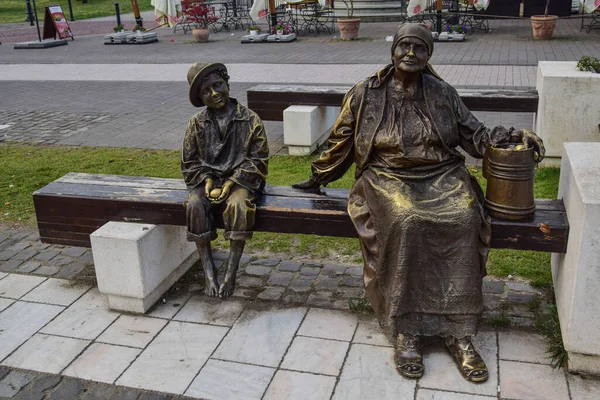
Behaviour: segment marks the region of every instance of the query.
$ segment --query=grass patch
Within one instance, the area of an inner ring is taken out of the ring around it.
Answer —
[[[88,3],[83,3],[78,0],[71,0],[74,19],[79,20],[98,17],[115,16],[115,11],[114,0],[88,0]],[[27,14],[25,0],[0,0],[0,23],[26,22]],[[67,19],[70,19],[69,9],[67,0],[37,0],[36,3],[38,18],[41,24],[44,19],[44,11],[46,6],[51,5],[60,5]],[[119,1],[120,13],[122,14],[133,13],[130,0]],[[149,0],[142,0],[138,2],[139,11],[153,10]],[[131,29],[133,25],[127,28]]]
[[[510,326],[512,321],[510,317],[506,314],[504,313],[503,313],[489,317],[488,318],[489,323],[496,328],[505,328]]]
[[[2,144],[0,150],[0,222],[34,225],[36,220],[31,196],[34,191],[69,172],[97,173],[170,178],[180,178],[179,151],[129,149],[121,148],[63,147],[54,146]],[[247,243],[247,250],[254,252],[264,251],[286,255],[294,254],[296,257],[358,263],[362,262],[358,239],[256,232],[253,239]],[[549,253],[491,249],[488,271],[491,275],[502,276],[513,275],[531,280],[533,285],[544,286],[551,284],[550,257]],[[287,186],[307,178],[310,173],[310,164],[314,157],[271,156],[267,184]],[[535,194],[537,198],[556,198],[559,174],[558,168],[539,168],[536,175]],[[354,170],[350,169],[340,180],[332,183],[329,187],[349,188],[354,180]],[[481,183],[486,184],[478,167],[468,167]],[[215,244],[221,248],[227,247],[227,241],[221,240]]]
[[[559,319],[557,308],[555,304],[548,305],[549,313],[546,313],[539,315],[535,322],[536,329],[546,336],[548,347],[547,353],[551,356],[551,365],[555,368],[561,368],[567,365],[568,359],[568,353],[565,348],[563,343]]]

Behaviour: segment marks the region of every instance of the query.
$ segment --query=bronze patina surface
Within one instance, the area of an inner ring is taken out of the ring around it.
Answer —
[[[182,148],[181,168],[189,193],[186,209],[188,233],[188,240],[196,242],[206,281],[206,293],[211,296],[229,297],[234,291],[236,273],[246,240],[251,239],[255,218],[256,207],[254,201],[264,188],[267,172],[269,153],[266,133],[262,122],[256,114],[229,96],[229,78],[225,65],[218,63],[206,64],[196,63],[189,69],[188,76],[190,102],[197,107],[207,106],[189,120]],[[223,280],[219,285],[211,250],[210,241],[216,238],[216,231],[213,225],[211,210],[215,206],[222,212],[225,229],[224,238],[230,240],[230,254],[224,265],[225,273]]]
[[[367,296],[379,318],[380,324],[396,347],[395,359],[399,373],[412,379],[423,374],[422,356],[418,341],[419,336],[438,336],[451,338],[449,347],[465,379],[482,382],[488,377],[485,365],[474,349],[469,337],[477,332],[478,320],[483,310],[482,285],[490,242],[490,220],[484,208],[482,190],[466,168],[458,147],[477,158],[482,158],[489,145],[511,142],[528,142],[543,157],[542,141],[533,134],[527,135],[501,127],[487,128],[471,114],[453,88],[439,77],[428,63],[433,51],[433,36],[423,24],[403,24],[397,30],[392,47],[392,63],[365,80],[356,84],[345,96],[340,114],[329,137],[329,147],[313,165],[311,179],[293,186],[303,189],[313,189],[340,178],[352,164],[356,163],[356,180],[349,194],[348,212],[359,235],[364,261],[364,282]]]

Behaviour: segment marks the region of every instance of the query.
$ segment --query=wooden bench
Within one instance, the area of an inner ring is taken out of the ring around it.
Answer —
[[[120,221],[184,226],[186,222],[184,205],[188,192],[182,180],[124,176],[70,173],[36,191],[33,196],[41,242],[48,243],[90,247],[90,234],[109,221]],[[356,237],[356,232],[346,211],[348,190],[344,189],[323,189],[318,193],[310,193],[286,187],[267,186],[264,194],[257,202],[256,231],[346,237]],[[508,221],[493,219],[492,224],[492,247],[562,253],[566,252],[569,227],[562,200],[537,199],[535,217],[530,221]],[[222,227],[222,221],[217,212],[215,219],[218,227]]]
[[[319,86],[297,85],[278,85],[265,84],[252,87],[247,92],[247,99],[248,107],[254,111],[264,120],[283,121],[283,111],[291,105],[341,106],[343,98],[351,86]],[[523,91],[507,90],[487,90],[457,89],[458,93],[465,104],[472,111],[523,112],[537,113],[538,103],[538,95],[536,90]]]

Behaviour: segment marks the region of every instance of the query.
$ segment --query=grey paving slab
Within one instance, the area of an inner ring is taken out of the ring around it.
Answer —
[[[85,340],[39,334],[33,336],[18,349],[1,363],[4,365],[24,369],[56,374],[63,370],[70,362],[86,348],[90,342]]]
[[[144,316],[121,315],[116,321],[97,338],[98,342],[108,343],[118,345],[135,347],[140,348],[145,348],[150,342],[168,322],[163,319],[143,317]]]
[[[550,365],[551,359],[547,353],[548,349],[546,340],[543,336],[531,332],[517,331],[512,331],[508,332],[498,332],[499,342],[499,359],[504,360],[530,362]]]
[[[21,300],[66,306],[70,305],[88,290],[92,287],[90,285],[63,279],[49,279],[42,283],[22,298]]]
[[[495,399],[498,397],[471,395],[463,393],[450,392],[446,391],[441,391],[426,389],[419,389],[416,396],[416,400],[486,400]]]
[[[9,274],[2,272],[0,272],[0,280],[7,276]]]
[[[285,356],[280,368],[325,375],[338,376],[347,353],[349,346],[348,342],[297,336],[292,343]]]
[[[95,287],[89,291],[80,298],[68,308],[58,317],[40,331],[42,333],[68,336],[68,337],[91,340],[97,338],[113,321],[119,317],[118,313],[109,310],[106,296],[101,294]]]
[[[402,377],[397,373],[393,359],[393,349],[384,347],[359,344],[352,344],[334,393],[333,400],[384,399],[413,399],[417,380],[409,380]]]
[[[42,327],[58,315],[64,308],[60,306],[22,302],[18,301],[0,313],[0,360],[4,359]]]
[[[26,275],[10,274],[10,275],[1,280],[0,281],[0,297],[18,299],[42,283],[47,278]]]
[[[89,380],[108,383],[113,383],[125,370],[132,363],[142,350],[133,348],[99,343],[93,343],[75,360],[63,371],[63,375]]]
[[[453,359],[450,355],[445,346],[437,346],[424,349],[424,356],[425,374],[419,381],[420,387],[432,389],[456,391],[471,394],[490,396],[496,396],[498,388],[498,364],[497,357],[498,351],[496,339],[496,332],[483,331],[473,338],[473,343],[488,367],[489,377],[487,382],[475,385],[463,379]]]
[[[177,293],[175,294],[171,294],[167,297],[164,297],[157,302],[147,315],[151,317],[170,319],[182,308],[191,297],[191,293]]]
[[[568,399],[569,395],[564,371],[555,369],[550,366],[528,363],[500,360],[500,393],[503,398],[508,398],[517,400]]]
[[[571,398],[573,400],[595,400],[600,398],[600,380],[596,379],[592,377],[585,377],[571,374],[567,374],[567,381],[568,381]]]
[[[281,361],[285,352],[290,344],[306,312],[305,308],[282,309],[273,308],[262,311],[246,309],[241,315],[217,349],[212,358],[247,363],[263,366],[277,367]]]
[[[246,303],[241,300],[231,299],[227,301],[223,301],[220,299],[209,299],[207,296],[201,295],[192,297],[186,304],[172,319],[179,321],[203,323],[207,324],[216,325],[231,326],[243,311]]]
[[[312,337],[332,339],[350,341],[354,334],[357,324],[357,317],[353,314],[313,308],[309,311],[298,332],[298,335],[310,336]]]
[[[1,312],[9,306],[15,302],[16,301],[12,299],[0,298],[0,312]]]
[[[205,365],[184,394],[189,396],[214,400],[260,400],[265,392],[276,370],[273,368],[263,367],[226,361],[213,360],[211,359]]]
[[[303,400],[307,399],[316,400],[329,400],[336,382],[334,377],[326,376],[290,371],[279,370],[275,375],[267,390],[263,399],[266,400],[279,400],[283,399],[290,400]]]
[[[358,327],[355,335],[352,341],[353,343],[357,343],[389,347],[393,346],[391,344],[383,332],[375,318],[371,318],[367,319],[366,318],[359,320]]]
[[[0,381],[0,397],[8,398],[12,397],[19,392],[20,389],[25,386],[30,382],[33,377],[33,374],[27,372],[19,371],[12,371]]]
[[[173,321],[168,324],[116,382],[117,384],[132,387],[178,394],[183,394],[224,336],[228,329],[223,327],[203,325]]]

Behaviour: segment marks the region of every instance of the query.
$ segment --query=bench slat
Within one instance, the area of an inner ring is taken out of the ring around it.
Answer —
[[[34,202],[41,240],[46,243],[68,244],[89,246],[89,234],[109,221],[141,222],[155,224],[186,225],[184,204],[188,192],[182,180],[157,178],[113,176],[90,174],[69,174],[64,177],[47,185],[34,193]],[[311,192],[301,191],[287,187],[267,186],[264,194],[257,202],[256,231],[320,235],[325,236],[356,237],[356,232],[346,210],[348,190],[344,189],[323,189]],[[537,210],[533,221],[514,221],[492,220],[492,247],[559,252],[565,252],[568,233],[568,224],[562,201],[542,199],[536,201]],[[221,216],[217,209],[214,222],[219,229],[223,227]]]

